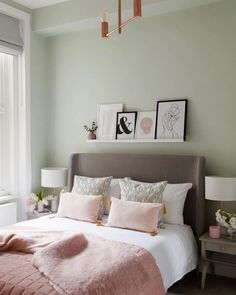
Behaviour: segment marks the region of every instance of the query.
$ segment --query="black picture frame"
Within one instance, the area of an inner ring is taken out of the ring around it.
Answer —
[[[131,111],[133,112],[117,112],[116,129],[116,139],[119,140],[124,140],[133,139],[135,138],[135,134],[137,118],[137,112],[135,111]],[[120,121],[122,114],[123,116],[124,114],[122,124]],[[130,130],[130,123],[132,126],[132,130]],[[131,122],[127,122],[128,120],[132,120]],[[132,116],[128,116],[129,113]],[[127,123],[129,124],[127,127]]]
[[[155,139],[161,142],[182,142],[186,141],[186,133],[187,117],[188,99],[174,99],[170,100],[163,100],[157,101],[156,114],[156,120]]]

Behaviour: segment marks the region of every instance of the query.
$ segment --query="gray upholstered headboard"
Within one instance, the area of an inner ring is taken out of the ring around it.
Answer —
[[[142,155],[120,154],[73,154],[70,159],[69,174],[69,189],[71,190],[73,183],[74,175],[82,175],[92,177],[96,177],[113,176],[114,178],[129,177],[136,180],[147,182],[154,182],[166,180],[171,183],[181,183],[188,182],[193,184],[193,188],[189,191],[184,210],[184,217],[185,223],[191,225],[197,240],[204,231],[205,221],[204,181],[205,173],[205,162],[203,157],[195,156],[158,155]]]

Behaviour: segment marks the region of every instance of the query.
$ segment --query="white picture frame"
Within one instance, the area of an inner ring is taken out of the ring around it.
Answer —
[[[188,99],[180,99],[176,100],[157,101],[157,109],[156,116],[157,114],[156,125],[156,139],[160,142],[184,142],[186,137],[186,125],[187,105]]]
[[[97,139],[98,140],[115,140],[116,138],[116,127],[117,113],[123,111],[123,104],[121,103],[117,103],[115,104],[103,104],[99,105],[98,109],[97,118],[97,124],[98,128],[96,133]]]
[[[144,111],[142,112],[138,112],[137,115],[137,121],[136,126],[135,139],[155,139],[156,118],[156,111]]]

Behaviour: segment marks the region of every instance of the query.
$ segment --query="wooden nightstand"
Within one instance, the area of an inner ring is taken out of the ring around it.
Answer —
[[[202,274],[201,289],[204,289],[205,285],[205,281],[208,268],[210,264],[218,263],[225,264],[236,267],[236,242],[231,241],[223,237],[216,239],[210,238],[208,233],[206,233],[200,237],[201,245],[201,249],[202,263],[203,267],[202,270]]]

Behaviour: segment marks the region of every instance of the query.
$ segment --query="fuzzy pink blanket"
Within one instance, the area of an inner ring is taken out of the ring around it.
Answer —
[[[149,252],[136,246],[104,239],[99,237],[89,235],[77,234],[66,235],[58,240],[57,235],[55,241],[43,246],[48,239],[44,237],[44,241],[40,244],[36,238],[37,249],[33,256],[33,264],[50,282],[50,283],[59,294],[78,295],[165,295],[161,275],[153,257]],[[8,249],[15,250],[14,245],[18,245],[22,237],[16,234],[6,239],[6,233],[4,237],[0,235],[0,251],[4,246],[4,239],[11,247]],[[26,248],[26,252],[29,252],[29,248],[32,250],[33,239],[29,237],[23,237]],[[11,244],[12,239],[19,242]],[[24,251],[24,247],[20,247],[20,251]],[[27,239],[30,239],[30,243],[26,243]],[[52,237],[52,232],[50,238]]]

